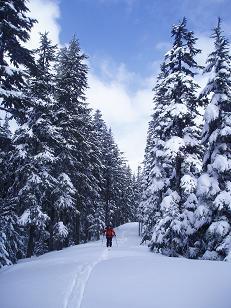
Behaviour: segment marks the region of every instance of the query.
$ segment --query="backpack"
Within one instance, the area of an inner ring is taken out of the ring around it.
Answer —
[[[114,230],[112,229],[114,228],[106,228],[106,237],[113,237],[115,234]]]

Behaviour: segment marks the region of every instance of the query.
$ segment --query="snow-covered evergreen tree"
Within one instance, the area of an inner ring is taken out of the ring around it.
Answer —
[[[53,99],[55,85],[54,64],[56,63],[57,51],[57,46],[52,44],[52,43],[48,36],[50,34],[47,32],[43,33],[40,33],[40,44],[38,48],[34,50],[34,54],[37,60],[36,63],[36,74],[29,76],[30,95],[38,99],[46,101],[49,100],[50,104],[54,103],[54,97]]]
[[[56,97],[57,103],[55,109],[56,123],[61,129],[61,135],[65,142],[59,148],[56,153],[57,157],[57,164],[56,168],[57,172],[67,173],[76,191],[75,197],[76,201],[76,209],[79,213],[70,233],[70,237],[76,244],[83,240],[86,241],[88,237],[88,228],[87,217],[90,212],[90,208],[97,197],[98,191],[97,181],[93,175],[92,148],[92,121],[90,111],[85,100],[85,91],[87,87],[87,66],[84,62],[87,57],[81,52],[78,40],[74,37],[71,41],[68,47],[62,48],[59,55],[59,59],[57,67],[57,75],[56,80],[57,84],[56,91]]]
[[[115,215],[119,205],[118,203],[119,195],[120,191],[118,191],[119,187],[116,185],[119,183],[120,161],[120,153],[118,147],[114,141],[114,137],[113,137],[111,129],[109,129],[105,137],[105,141],[104,146],[105,152],[104,161],[105,167],[104,171],[105,187],[103,194],[104,194],[105,210],[105,221],[106,225],[111,224],[115,226],[118,224],[118,220],[117,220]]]
[[[136,206],[135,198],[133,177],[130,169],[126,163],[114,140],[112,132],[110,129],[108,130],[106,125],[99,110],[97,110],[94,116],[94,124],[97,135],[96,142],[99,152],[99,159],[101,163],[99,182],[100,190],[100,201],[98,209],[96,212],[97,214],[98,224],[101,220],[100,227],[106,224],[111,224],[115,226],[134,220],[135,204]]]
[[[189,236],[195,232],[193,227],[194,221],[191,212],[195,207],[196,198],[195,193],[197,178],[200,171],[201,163],[200,164],[201,148],[199,144],[200,128],[197,124],[197,119],[199,116],[198,107],[199,103],[196,94],[198,86],[193,79],[199,68],[195,60],[195,56],[201,51],[195,48],[196,39],[193,32],[187,30],[185,17],[180,24],[172,27],[173,46],[170,51],[166,54],[157,85],[154,89],[154,113],[149,128],[148,154],[148,159],[147,163],[149,172],[145,174],[146,180],[144,195],[146,222],[146,233],[153,231],[151,249],[160,248],[162,252],[169,255],[189,254]]]
[[[56,201],[53,199],[52,192],[57,184],[58,179],[54,177],[52,166],[55,159],[55,149],[58,148],[61,141],[58,129],[54,124],[53,109],[54,100],[52,91],[54,86],[54,77],[51,71],[55,58],[55,52],[56,46],[53,46],[46,33],[41,35],[40,48],[36,50],[37,56],[37,74],[28,81],[29,88],[27,91],[33,103],[33,107],[27,112],[27,120],[15,133],[14,139],[15,151],[12,156],[12,163],[15,167],[15,180],[11,190],[18,209],[18,213],[20,216],[20,222],[27,231],[26,251],[28,258],[35,253],[40,254],[48,250],[47,240],[49,235],[47,229],[50,218],[49,207]]]
[[[138,191],[138,187],[139,187],[135,177],[129,165],[128,164],[125,168],[125,187],[123,195],[126,203],[125,209],[125,213],[126,213],[124,221],[127,222],[133,222],[137,221],[137,215],[139,196]]]
[[[22,45],[29,39],[29,33],[35,21],[27,16],[28,10],[25,0],[12,1],[12,0],[0,1],[0,27],[1,31],[0,40],[0,109],[11,113],[18,122],[25,118],[25,112],[32,103],[25,93],[25,79],[28,70],[32,71],[34,68],[34,61],[31,52]],[[13,204],[9,201],[8,190],[12,180],[12,170],[9,172],[9,155],[2,160],[0,173],[4,173],[3,181],[5,185],[1,185],[1,209],[3,213],[1,217],[1,229],[4,224],[8,231],[5,229],[3,237],[8,246],[6,250],[10,261],[15,262],[17,250],[20,252],[20,248],[16,243],[19,238],[17,231],[17,218]],[[6,150],[4,142],[0,142],[0,150],[1,154]],[[7,173],[5,173],[2,163],[8,166]]]
[[[0,151],[0,176],[1,180],[0,193],[0,198],[2,199],[6,197],[10,183],[10,175],[8,171],[9,163],[9,157],[11,152],[13,148],[12,141],[12,135],[9,126],[9,120],[7,116],[6,116],[4,122],[1,118],[0,121],[0,142],[1,146]]]
[[[13,171],[9,164],[10,160],[10,156],[13,150],[11,135],[9,128],[8,118],[6,117],[4,124],[0,124],[0,142],[1,146],[0,153],[0,176],[1,180],[0,191],[0,267],[6,265],[10,264],[15,263],[18,257],[23,255],[22,250],[23,247],[21,237],[21,231],[18,224],[18,218],[13,204],[11,204],[8,192],[9,188],[12,184],[13,178]]]
[[[69,177],[66,173],[62,173],[58,176],[56,185],[54,190],[52,193],[55,201],[48,210],[51,216],[50,219],[50,234],[49,249],[62,249],[65,245],[66,247],[70,244],[74,243],[73,238],[69,238],[69,234],[72,230],[75,223],[76,215],[79,214],[76,209],[76,198],[75,200],[76,191]]]
[[[88,217],[89,225],[89,230],[93,238],[99,238],[101,232],[105,226],[105,202],[104,198],[105,182],[104,174],[105,170],[105,156],[106,152],[105,145],[105,139],[108,132],[106,124],[104,121],[100,110],[96,110],[93,117],[93,137],[94,149],[95,155],[98,161],[93,171],[94,175],[97,180],[99,191],[98,197],[93,206]]]
[[[138,197],[135,193],[135,184],[134,179],[131,168],[127,165],[126,161],[122,162],[121,166],[120,189],[120,197],[118,202],[119,206],[118,209],[117,218],[118,222],[117,223],[118,225],[123,224],[129,222],[136,221],[136,217],[137,205],[136,198]]]
[[[143,216],[144,218],[143,211],[143,206],[141,206],[142,196],[143,191],[142,186],[143,174],[142,165],[138,165],[137,172],[138,173],[134,175],[134,186],[135,200],[136,206],[135,204],[136,211],[136,215],[135,213],[136,219],[137,222],[138,220],[139,224],[139,236],[141,236],[143,227]]]
[[[206,109],[204,118],[205,122],[203,133],[203,141],[206,145],[206,150],[203,162],[203,172],[198,183],[198,194],[200,198],[200,205],[197,210],[197,214],[198,232],[200,232],[200,241],[198,241],[198,245],[201,250],[200,253],[204,253],[203,258],[208,259],[229,259],[231,255],[230,245],[231,237],[231,178],[230,174],[231,168],[231,105],[231,60],[229,52],[230,48],[228,40],[224,36],[221,26],[221,21],[219,18],[217,26],[213,30],[212,38],[214,39],[214,51],[209,55],[205,72],[210,73],[210,78],[204,90],[202,91],[201,96],[205,96],[209,98],[209,103]]]
[[[144,239],[151,239],[154,225],[155,225],[160,217],[160,204],[163,198],[163,195],[169,185],[169,178],[172,172],[172,169],[165,157],[164,147],[166,138],[165,137],[165,131],[168,124],[164,117],[165,109],[169,98],[166,99],[166,89],[163,83],[165,75],[162,65],[160,75],[158,76],[157,83],[154,89],[154,112],[151,120],[149,123],[147,141],[145,152],[144,169],[142,179],[142,195],[141,202],[139,206],[139,211],[142,218],[141,222],[142,224],[142,234]]]
[[[2,98],[0,102],[0,109],[5,110],[12,113],[17,120],[24,115],[25,110],[32,104],[26,96],[24,92],[26,71],[28,69],[31,71],[34,67],[34,63],[32,53],[22,45],[29,40],[29,34],[32,27],[36,20],[27,17],[28,9],[26,5],[26,0],[6,0],[0,2],[0,27],[1,31],[0,42],[0,98]]]

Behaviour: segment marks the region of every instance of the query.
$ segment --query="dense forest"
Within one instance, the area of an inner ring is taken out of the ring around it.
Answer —
[[[172,47],[165,55],[153,89],[153,112],[149,123],[144,161],[135,176],[114,139],[112,131],[105,123],[100,110],[92,110],[86,101],[86,91],[88,87],[88,75],[87,56],[81,51],[79,41],[75,35],[65,47],[56,46],[50,39],[48,31],[40,34],[40,44],[36,50],[30,50],[24,46],[30,39],[30,31],[37,21],[30,18],[26,0],[0,1],[0,220],[0,267],[14,263],[19,259],[31,256],[98,239],[105,225],[117,226],[132,221],[139,221],[141,242],[148,240],[151,251],[174,257],[181,256],[197,259],[231,260],[231,60],[228,41],[223,32],[220,18],[211,35],[214,42],[214,48],[203,67],[197,63],[198,55],[202,52],[197,46],[197,38],[193,31],[188,30],[186,17],[171,29]],[[202,90],[196,80],[202,73],[208,81]]]
[[[30,31],[36,21],[28,17],[28,10],[25,0],[0,1],[0,95],[1,99],[0,152],[0,267],[14,263],[20,258],[29,257],[98,238],[105,225],[110,224],[117,226],[126,222],[134,221],[137,207],[137,187],[136,180],[123,155],[114,140],[112,132],[105,123],[99,110],[93,111],[86,102],[85,92],[88,86],[87,81],[88,68],[86,64],[86,55],[81,51],[78,39],[74,36],[66,47],[60,48],[52,43],[47,32],[40,35],[40,44],[36,50],[28,50],[24,45],[30,38]],[[18,128],[12,133],[11,124],[13,120]]]

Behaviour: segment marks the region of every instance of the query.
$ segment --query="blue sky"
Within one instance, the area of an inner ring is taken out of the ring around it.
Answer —
[[[203,33],[209,32],[216,22],[217,15],[221,16],[225,22],[229,22],[231,9],[231,0],[218,0],[61,0],[60,3],[61,16],[60,21],[61,31],[60,36],[61,42],[65,42],[70,39],[71,35],[75,32],[80,39],[81,45],[92,58],[96,60],[93,64],[97,67],[97,62],[97,58],[110,57],[117,63],[124,62],[128,69],[144,76],[151,73],[152,68],[150,64],[163,57],[163,52],[166,46],[164,43],[170,41],[170,29],[172,24],[176,23],[185,15],[188,19],[189,27],[196,32]]]
[[[124,152],[134,170],[143,159],[147,127],[152,109],[152,88],[161,62],[165,53],[171,45],[171,26],[179,21],[184,15],[188,20],[188,28],[194,31],[198,37],[198,46],[202,48],[203,52],[197,60],[203,65],[207,56],[212,49],[212,42],[209,37],[219,15],[223,20],[223,27],[227,36],[230,37],[231,31],[231,21],[230,17],[231,7],[231,0],[118,0],[31,0],[30,4],[31,14],[39,20],[32,33],[31,46],[35,47],[38,41],[37,31],[49,31],[52,40],[60,45],[66,44],[75,33],[79,39],[81,48],[89,56],[88,63],[90,68],[89,77],[89,84],[90,88],[87,93],[88,102],[92,108],[98,108],[102,110],[104,118],[114,133],[116,141]],[[207,77],[201,77],[197,80],[202,86],[205,82]]]

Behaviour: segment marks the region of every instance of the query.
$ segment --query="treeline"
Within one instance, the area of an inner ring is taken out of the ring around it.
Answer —
[[[216,260],[231,260],[231,61],[229,49],[229,43],[222,30],[220,18],[211,36],[214,41],[214,48],[208,57],[205,67],[198,66],[197,57],[201,50],[196,47],[197,39],[192,31],[188,31],[185,17],[179,25],[173,26],[171,34],[173,39],[172,48],[166,53],[154,90],[154,106],[148,132],[142,183],[143,187],[142,201],[139,208],[139,214],[140,220],[143,225],[143,239],[150,239],[150,246],[153,251],[157,251],[169,256],[185,256],[189,258],[198,258]],[[194,78],[202,71],[207,77],[207,84],[204,89],[200,89]],[[204,119],[200,114],[204,108]]]
[[[93,113],[86,102],[87,74],[86,55],[81,52],[78,40],[74,37],[66,47],[60,49],[49,40],[48,33],[41,34],[38,50],[28,50],[24,44],[30,37],[30,31],[35,21],[27,16],[28,11],[25,0],[9,1],[0,1],[0,110],[6,114],[0,123],[0,267],[14,263],[20,258],[36,255],[94,239],[99,239],[100,232],[105,225],[111,223],[115,226],[135,219],[137,200],[136,180],[114,140],[111,131],[106,125],[99,110]],[[17,123],[17,130],[12,134],[9,123],[13,120]]]

